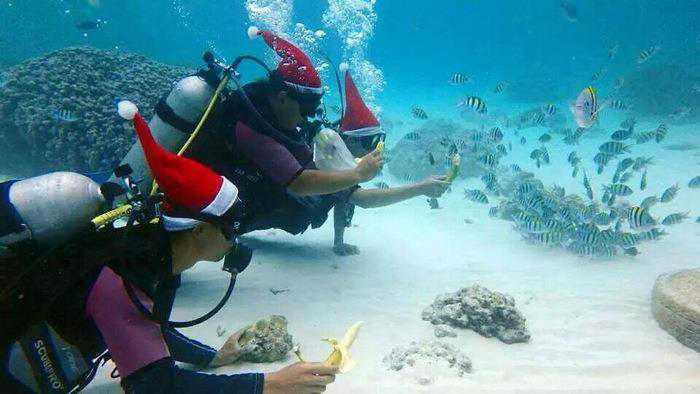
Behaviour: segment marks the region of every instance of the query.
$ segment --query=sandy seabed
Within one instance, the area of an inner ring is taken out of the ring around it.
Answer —
[[[353,227],[345,234],[348,241],[361,247],[360,256],[338,257],[331,252],[332,224],[296,237],[277,231],[261,231],[246,238],[256,250],[253,264],[242,274],[230,303],[210,321],[185,331],[189,336],[217,347],[226,339],[215,334],[219,324],[231,331],[270,314],[286,315],[290,330],[307,360],[324,360],[329,348],[320,338],[341,336],[347,327],[359,320],[366,322],[352,351],[359,366],[336,380],[327,393],[516,393],[565,392],[598,393],[700,393],[700,355],[677,342],[657,325],[650,311],[650,294],[656,277],[663,272],[700,266],[700,224],[695,223],[700,192],[685,188],[689,179],[700,174],[700,151],[677,152],[648,145],[633,148],[634,155],[655,155],[657,164],[649,169],[649,190],[632,196],[638,200],[678,182],[683,188],[674,202],[653,210],[658,217],[677,211],[691,211],[692,219],[668,229],[669,235],[660,241],[642,244],[639,257],[620,257],[613,261],[594,261],[557,250],[526,244],[507,221],[488,218],[488,208],[464,201],[461,192],[464,187],[482,187],[476,179],[460,182],[441,200],[442,210],[429,210],[423,198],[376,210],[357,210]],[[472,331],[460,330],[457,337],[443,339],[468,355],[473,360],[473,372],[461,378],[445,367],[407,369],[397,372],[388,370],[381,360],[395,347],[420,339],[434,339],[432,326],[419,316],[437,295],[476,283],[513,296],[528,322],[532,337],[529,344],[506,345],[494,338],[484,338]],[[173,319],[191,318],[215,305],[228,282],[218,263],[201,263],[184,275]],[[570,192],[583,193],[581,182],[572,180],[566,156],[572,149],[557,142],[550,145],[553,165],[536,172],[547,184],[556,181]],[[112,368],[107,365],[87,391],[95,393],[120,392],[118,382],[107,377]],[[240,364],[211,371],[218,373],[275,370],[294,361],[292,356],[285,362],[264,365]],[[578,149],[592,174],[591,157],[605,137],[586,139]],[[530,171],[529,150],[519,149],[518,137],[510,136],[516,149],[504,163],[516,162]],[[693,127],[671,133],[668,144],[697,140]],[[593,178],[594,189],[611,177],[607,175]],[[430,385],[419,385],[418,378],[432,377]],[[540,133],[533,131],[526,133],[533,142]],[[290,289],[275,296],[268,289]]]

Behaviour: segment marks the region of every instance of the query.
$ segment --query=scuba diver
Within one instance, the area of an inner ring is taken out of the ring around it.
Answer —
[[[233,289],[237,275],[247,267],[251,256],[234,240],[243,209],[236,186],[229,180],[194,160],[175,155],[158,145],[135,105],[123,101],[119,106],[120,116],[133,120],[148,165],[164,193],[145,198],[122,166],[119,170],[131,195],[128,206],[131,216],[124,227],[104,226],[98,229],[81,226],[82,219],[92,216],[121,193],[118,185],[107,183],[98,187],[87,178],[76,174],[71,175],[83,183],[65,186],[66,177],[51,177],[41,185],[83,195],[69,203],[79,214],[59,221],[60,213],[50,211],[46,205],[28,206],[28,191],[42,191],[35,183],[2,185],[8,203],[0,205],[0,222],[4,231],[1,263],[3,286],[0,301],[1,324],[0,350],[4,361],[11,361],[0,373],[2,392],[49,392],[64,393],[84,387],[94,375],[99,361],[105,359],[105,348],[114,362],[124,390],[128,393],[198,393],[202,392],[272,394],[293,392],[307,394],[321,393],[333,380],[338,368],[316,363],[297,363],[275,372],[231,375],[210,375],[178,368],[175,363],[177,349],[168,346],[164,330],[192,325],[207,319],[222,307]],[[190,322],[170,322],[169,318],[181,272],[201,261],[218,261],[224,257],[224,270],[232,274],[225,298],[211,312]],[[241,350],[229,340],[221,353],[208,358],[207,365],[220,365],[231,361]],[[42,322],[50,322],[48,336],[20,340]],[[97,359],[92,368],[76,376],[76,366],[81,360],[76,355]],[[79,353],[65,351],[65,344],[52,338],[52,332],[79,349]],[[23,373],[15,367],[23,362],[38,366],[35,370]],[[194,350],[188,356],[203,358],[202,351]],[[54,195],[53,203],[62,203],[64,196]],[[54,226],[42,232],[41,223]],[[205,347],[188,341],[184,346]],[[77,231],[72,238],[66,235],[67,230]],[[34,199],[47,197],[34,193]]]
[[[323,112],[319,107],[324,90],[319,77],[309,57],[296,46],[271,32],[251,27],[248,32],[250,39],[261,37],[282,58],[276,69],[268,72],[267,77],[230,90],[222,90],[219,103],[212,109],[202,131],[185,154],[221,173],[238,186],[240,197],[245,203],[246,211],[241,223],[240,233],[272,228],[281,229],[292,234],[300,234],[310,227],[319,228],[327,219],[330,208],[341,207],[336,212],[337,222],[334,250],[337,255],[357,254],[357,248],[344,243],[342,235],[347,224],[347,214],[352,204],[364,207],[380,207],[420,195],[440,196],[449,185],[439,178],[431,178],[415,185],[387,190],[361,190],[358,184],[373,179],[384,165],[381,149],[375,149],[379,139],[373,138],[383,134],[373,114],[367,109],[350,79],[348,110],[343,119],[342,132],[353,148],[361,158],[345,168],[320,168],[315,161],[313,141],[323,127],[331,125],[326,121],[310,120]],[[159,142],[171,151],[194,127],[193,120],[200,116],[206,103],[212,95],[212,87],[220,83],[220,78],[209,60],[210,69],[180,81],[170,94],[156,105],[156,114],[150,124]],[[136,143],[123,161],[135,168],[144,168],[141,149]],[[145,170],[137,171],[148,182],[149,176]]]
[[[355,206],[363,208],[376,208],[390,205],[416,197],[423,196],[430,198],[438,198],[449,188],[450,182],[443,176],[431,176],[422,181],[413,184],[400,187],[368,189],[358,188],[344,201],[338,202],[334,208],[334,252],[339,255],[359,254],[359,250],[356,246],[344,243],[344,230],[350,226]],[[378,144],[383,144],[386,135],[381,128],[379,121],[365,104],[345,64],[341,64],[341,71],[345,73],[345,109],[338,130],[343,142],[353,157],[361,157],[377,149]],[[340,150],[342,146],[335,149]]]
[[[195,159],[228,178],[238,187],[241,200],[245,203],[245,212],[240,224],[240,233],[267,228],[279,228],[298,235],[310,226],[315,228],[324,223],[331,208],[339,201],[345,201],[359,185],[374,178],[383,166],[383,156],[377,149],[365,155],[351,168],[340,170],[321,170],[316,167],[310,140],[320,128],[319,123],[308,121],[318,112],[324,90],[317,72],[308,56],[291,43],[269,31],[261,31],[253,27],[248,31],[250,38],[261,37],[282,58],[276,69],[269,71],[268,76],[232,90],[222,90],[219,102],[212,109],[202,130],[184,155]],[[210,69],[179,82],[173,91],[156,106],[156,114],[150,124],[156,138],[165,148],[171,150],[188,134],[193,128],[193,122],[202,112],[205,104],[212,95],[212,87],[221,82],[210,62]],[[148,182],[149,174],[143,168],[141,147],[135,144],[122,163],[128,163]]]

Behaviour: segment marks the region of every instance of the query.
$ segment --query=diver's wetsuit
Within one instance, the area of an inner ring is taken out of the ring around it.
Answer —
[[[179,283],[179,276],[172,276],[169,234],[157,223],[130,230],[118,229],[112,233],[81,237],[71,244],[59,248],[43,259],[43,263],[22,282],[17,291],[27,303],[3,304],[1,309],[3,325],[7,322],[8,329],[3,328],[1,353],[6,361],[7,344],[22,334],[20,329],[45,320],[67,341],[77,347],[89,358],[96,356],[107,347],[122,379],[122,384],[127,393],[263,393],[263,374],[209,375],[180,369],[175,364],[175,360],[206,366],[216,354],[215,350],[187,338],[170,328],[163,330],[161,326],[146,318],[129,299],[123,286],[122,277],[128,278],[135,288],[144,305],[152,306],[151,298],[158,300],[156,308],[161,316],[169,316],[175,289]],[[59,267],[84,267],[85,274],[81,276]],[[0,383],[9,384],[7,376],[0,378]],[[30,308],[36,305],[51,305],[46,308]],[[28,312],[24,315],[18,312],[26,307]],[[52,277],[57,286],[51,290]]]
[[[288,193],[287,188],[305,169],[315,169],[312,150],[308,143],[314,131],[314,125],[308,123],[295,133],[285,132],[286,139],[272,135],[244,103],[235,91],[226,95],[205,127],[205,131],[196,139],[187,155],[207,165],[236,184],[241,200],[245,203],[246,213],[240,233],[272,228],[278,228],[293,234],[303,233],[309,226],[317,228],[325,222],[331,208],[340,201],[347,201],[357,186],[334,194],[299,197]],[[265,119],[274,119],[267,99],[250,84],[243,87],[256,108]]]

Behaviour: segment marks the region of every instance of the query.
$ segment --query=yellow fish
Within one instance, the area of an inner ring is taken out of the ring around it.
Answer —
[[[349,350],[357,336],[360,328],[365,322],[359,322],[349,327],[341,341],[332,338],[322,339],[330,344],[332,348],[331,353],[325,361],[324,363],[330,366],[338,367],[340,373],[348,372],[356,366],[356,362],[351,357]]]

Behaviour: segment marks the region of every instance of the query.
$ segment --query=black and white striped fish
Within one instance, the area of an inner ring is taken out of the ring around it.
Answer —
[[[417,107],[413,107],[411,111],[412,114],[415,118],[424,120],[428,118],[428,116],[426,112],[423,108]]]
[[[487,114],[487,107],[485,102],[481,98],[474,96],[470,96],[462,100],[458,105],[458,107],[465,107],[470,109],[480,114]]]
[[[467,75],[462,73],[457,72],[452,75],[449,80],[449,83],[453,85],[461,85],[466,83],[471,82],[471,78]]]

